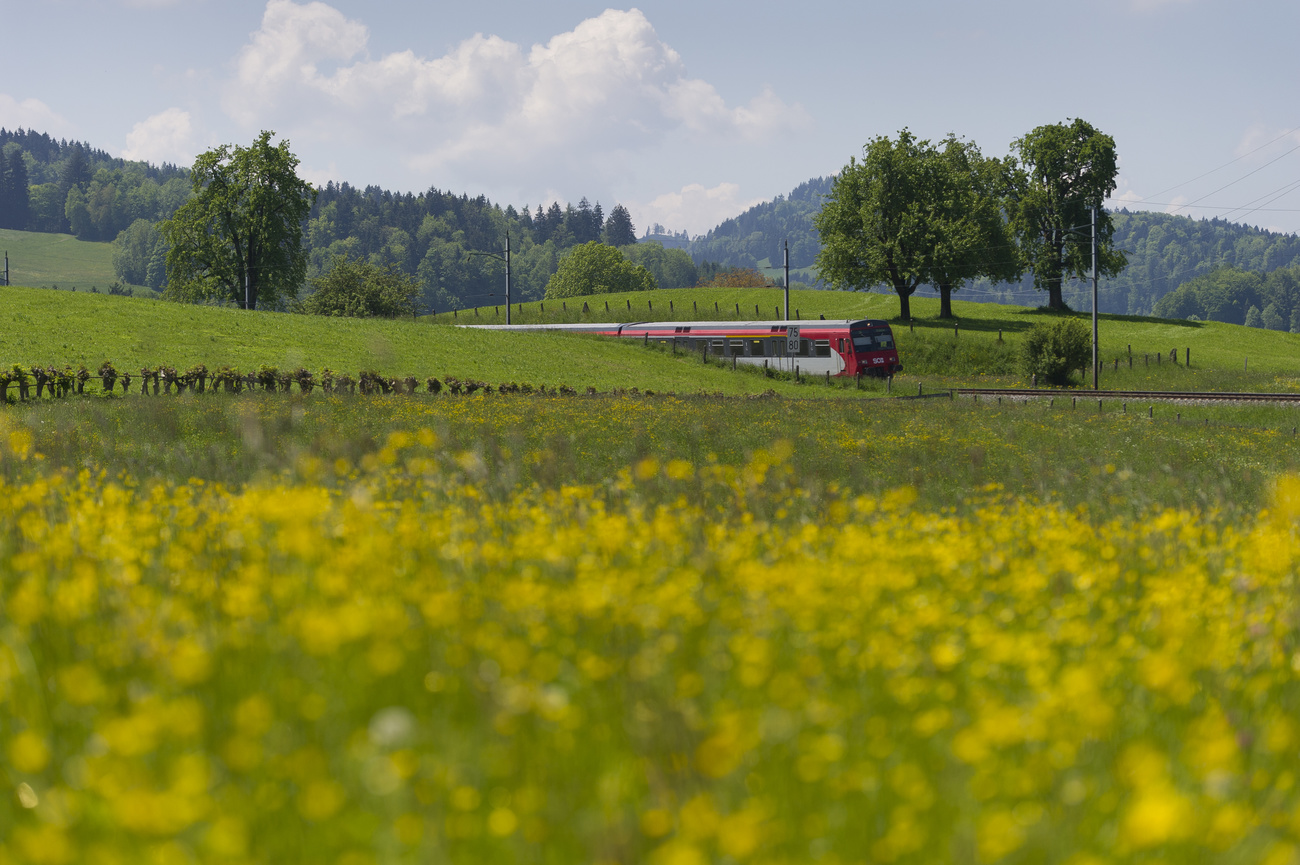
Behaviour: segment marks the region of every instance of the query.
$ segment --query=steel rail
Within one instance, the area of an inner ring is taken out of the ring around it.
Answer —
[[[1089,399],[1117,399],[1163,401],[1254,402],[1300,403],[1300,393],[1252,392],[1201,392],[1090,390],[1085,391],[1017,388],[955,388],[951,391],[960,396],[996,396],[1026,398],[1044,398],[1067,397]]]

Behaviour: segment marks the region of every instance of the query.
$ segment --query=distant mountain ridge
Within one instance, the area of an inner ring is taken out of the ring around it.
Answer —
[[[1150,316],[1158,300],[1191,279],[1227,266],[1263,274],[1300,264],[1300,237],[1218,219],[1199,220],[1184,216],[1123,209],[1111,212],[1115,227],[1114,246],[1128,253],[1129,265],[1118,277],[1101,281],[1099,288],[1099,308],[1101,312]],[[698,263],[705,260],[735,267],[754,267],[765,261],[775,266],[781,262],[782,243],[789,241],[792,268],[810,268],[814,263],[821,244],[812,220],[834,185],[834,177],[817,177],[797,186],[791,193],[753,207],[692,240],[688,250]],[[1034,289],[1032,273],[1017,283],[993,285],[983,282],[965,287],[957,296],[965,300],[1012,303],[1033,305],[1039,293]],[[1077,309],[1091,308],[1090,287],[1076,283],[1065,290],[1065,300]],[[922,287],[921,296],[938,292]],[[811,281],[817,283],[814,270]]]
[[[706,234],[691,240],[689,251],[698,262],[705,260],[735,267],[753,267],[766,258],[774,264],[781,261],[785,242],[789,241],[791,268],[812,267],[821,246],[812,219],[821,209],[824,196],[829,194],[834,183],[834,177],[817,177],[801,184],[788,194],[754,206],[737,216],[724,221]]]

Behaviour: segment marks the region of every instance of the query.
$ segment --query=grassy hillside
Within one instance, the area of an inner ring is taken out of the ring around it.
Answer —
[[[689,357],[585,335],[492,333],[411,321],[340,319],[178,304],[153,300],[13,287],[0,307],[0,364],[84,365],[93,370],[108,358],[123,372],[163,364],[183,369],[202,362],[211,368],[226,364],[247,372],[266,364],[287,370],[301,366],[317,372],[324,367],[353,373],[366,368],[390,375],[453,376],[496,383],[510,381],[552,386],[595,387],[601,391],[634,387],[658,391],[760,393],[770,387],[787,394],[814,395],[848,392],[840,388],[798,386],[749,371],[736,372]]]
[[[401,321],[330,319],[14,287],[0,311],[0,363],[97,365],[108,358],[124,371],[162,364],[183,368],[199,363],[252,370],[262,365],[355,371],[371,368],[390,375],[454,376],[491,382],[512,381],[604,389],[637,387],[656,391],[754,393],[772,387],[780,393],[807,395],[849,392],[767,379],[756,371],[735,373],[690,357],[582,335],[490,333],[434,324],[504,322],[501,307]],[[1300,390],[1300,336],[1210,322],[1182,322],[1119,316],[1101,317],[1102,388]],[[1023,385],[1016,360],[1024,331],[1046,316],[1030,308],[955,302],[958,324],[937,321],[937,301],[917,300],[914,326],[893,324],[906,372],[895,385],[949,387],[968,383]],[[775,317],[780,290],[712,289],[663,291],[602,297],[583,315],[581,301],[534,303],[514,307],[514,321],[753,319],[755,304],[763,320]],[[897,311],[897,298],[881,294],[795,291],[790,305],[803,319],[887,317]],[[1178,361],[1171,364],[1168,353],[1176,348]],[[1190,347],[1193,366],[1184,365]]]
[[[105,293],[116,278],[112,262],[112,244],[80,241],[72,235],[8,230],[0,230],[0,252],[8,251],[11,283],[16,286],[57,287],[64,290],[90,291],[92,286]]]
[[[1102,387],[1300,389],[1300,335],[1210,322],[1176,321],[1133,316],[1101,315],[1099,323],[1100,356],[1107,365]],[[957,322],[938,321],[938,299],[912,298],[913,327],[894,321],[899,301],[893,294],[797,290],[791,292],[791,316],[802,318],[886,318],[893,324],[907,374],[934,378],[937,383],[959,383],[973,376],[995,376],[1017,384],[1016,355],[1022,333],[1050,316],[1035,308],[959,301],[953,301]],[[781,289],[680,289],[587,298],[588,313],[582,313],[582,299],[514,305],[512,317],[515,323],[713,319],[730,320],[774,319],[782,303]],[[503,307],[487,307],[429,317],[439,323],[504,323]],[[1185,368],[1186,350],[1191,348],[1192,369]],[[1169,351],[1177,349],[1178,364],[1170,364]],[[1121,370],[1114,372],[1114,360],[1120,359]],[[1130,351],[1135,359],[1129,369]]]

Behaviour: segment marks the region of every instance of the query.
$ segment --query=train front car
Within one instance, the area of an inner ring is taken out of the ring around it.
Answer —
[[[852,355],[852,360],[847,365],[849,373],[882,377],[886,377],[902,370],[892,331],[888,323],[882,320],[861,320],[851,322],[849,327]]]

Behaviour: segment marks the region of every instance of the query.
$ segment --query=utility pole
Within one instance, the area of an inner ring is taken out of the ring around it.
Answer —
[[[244,308],[247,312],[249,308],[250,296],[250,285],[248,272],[246,269],[244,282],[245,284],[245,301]]]
[[[1091,213],[1091,244],[1092,266],[1092,376],[1094,392],[1099,389],[1098,354],[1098,278],[1097,213],[1097,207],[1095,203],[1090,209]]]
[[[789,272],[789,261],[788,238],[784,243],[784,317],[788,322],[790,309],[789,302],[790,281]]]
[[[471,251],[469,256],[481,256],[498,259],[506,264],[506,289],[505,293],[506,305],[506,325],[511,324],[511,280],[512,276],[511,269],[511,249],[509,231],[506,235],[506,248],[504,256],[494,253]]]
[[[5,286],[10,286],[9,259],[8,254],[6,249],[5,256]]]

